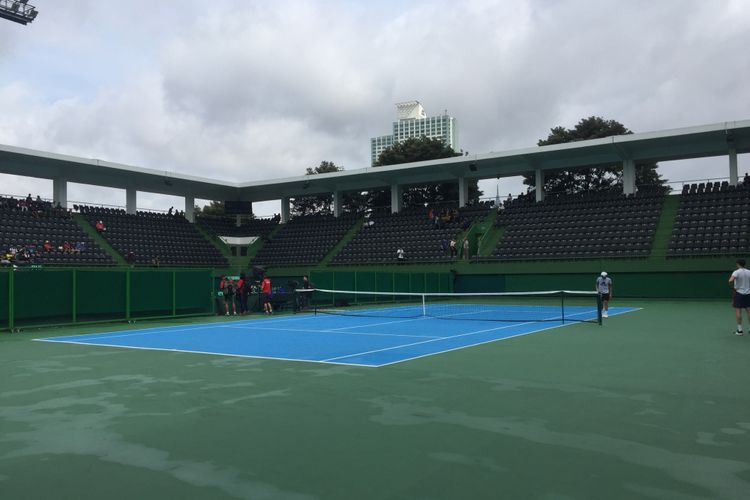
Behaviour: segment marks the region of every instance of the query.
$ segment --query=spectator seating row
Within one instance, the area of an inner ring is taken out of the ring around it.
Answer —
[[[450,207],[442,209],[416,208],[405,209],[394,214],[388,209],[374,211],[366,218],[362,228],[333,260],[331,264],[353,264],[391,262],[397,261],[397,249],[404,249],[405,260],[412,262],[436,261],[450,259],[450,254],[442,248],[452,239],[457,238],[461,231],[467,229],[475,222],[487,216],[490,210],[489,206],[482,206],[460,208]],[[457,247],[461,247],[461,242],[457,242]]]
[[[105,229],[99,232],[114,249],[127,259],[132,258],[137,265],[153,265],[158,258],[158,265],[177,266],[228,267],[228,261],[184,216],[150,212],[139,212],[135,215],[128,214],[121,210],[86,206],[78,207],[90,224],[95,228],[97,221],[102,221]]]
[[[750,180],[733,187],[726,182],[721,184],[715,183],[685,185],[683,189],[672,232],[667,257],[713,256],[746,254],[750,249]]]
[[[274,266],[286,266],[307,265],[319,263],[334,247],[352,227],[361,216],[354,214],[343,214],[337,218],[331,215],[309,215],[295,217],[281,227],[269,241],[265,243],[253,260],[253,265]]]
[[[65,265],[115,265],[114,260],[74,221],[66,210],[59,208],[53,208],[51,203],[47,202],[20,200],[13,198],[0,198],[0,255],[5,256],[13,247],[18,253],[11,263],[20,264]]]
[[[216,236],[243,237],[251,237],[255,236],[265,238],[279,225],[279,217],[269,218],[262,218],[244,219],[238,227],[235,217],[221,216],[204,216],[196,216],[196,222],[203,228],[210,233]]]
[[[508,204],[496,219],[496,225],[506,228],[492,256],[502,260],[574,259],[632,257],[645,257],[649,255],[655,231],[666,193],[665,189],[643,189],[635,196],[626,196],[617,192],[579,194],[581,195],[551,197],[537,204],[529,197],[522,197]]]

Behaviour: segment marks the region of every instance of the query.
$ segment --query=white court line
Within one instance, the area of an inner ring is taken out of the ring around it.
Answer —
[[[340,331],[340,329],[324,329],[319,330],[311,329],[274,328],[269,327],[267,328],[260,327],[248,326],[246,327],[225,327],[233,329],[244,330],[251,328],[254,330],[265,330],[279,332],[286,332],[284,331],[295,332],[322,333],[330,333],[346,335],[380,336],[397,337],[424,338],[446,338],[446,337],[419,335],[397,334],[376,333],[364,332],[352,332]]]
[[[562,324],[540,329],[500,338],[488,340],[434,352],[397,360],[377,365],[377,367],[382,367],[422,358],[454,351],[471,347],[475,347],[484,344],[506,340],[522,336],[571,325],[571,323],[566,324]],[[631,310],[622,311],[614,313],[609,317],[642,310],[644,308],[628,308]]]
[[[443,337],[436,339],[432,339],[420,342],[416,342],[392,347],[373,350],[342,356],[327,359],[324,361],[331,361],[350,357],[361,356],[374,353],[397,349],[443,340],[453,339],[484,332],[504,329],[536,323],[536,321],[524,323],[516,323],[497,328],[466,333],[448,337]]]
[[[194,325],[181,325],[157,327],[133,330],[124,330],[124,332],[131,332],[118,335],[119,331],[88,334],[78,334],[61,337],[51,337],[54,338],[73,338],[84,337],[88,340],[94,340],[108,338],[115,338],[165,333],[188,331],[211,328],[230,328],[234,325],[241,323],[253,323],[257,321],[271,321],[280,322],[286,320],[296,320],[309,319],[309,316],[304,317],[284,318],[263,318],[244,320],[238,320],[222,323],[202,323]],[[47,340],[46,338],[32,339],[33,340]]]
[[[231,353],[213,352],[189,350],[165,348],[153,347],[144,347],[123,345],[111,344],[101,344],[81,342],[56,340],[38,339],[32,339],[39,342],[59,343],[81,345],[87,345],[99,347],[113,347],[138,350],[146,350],[175,352],[193,354],[201,354],[244,358],[270,360],[276,360],[334,365],[341,366],[353,366],[371,368],[377,367],[377,365],[372,365],[352,363],[340,363],[323,360],[322,361],[302,359],[266,356],[235,354]]]
[[[129,333],[114,335],[119,332],[108,332],[96,334],[80,334],[61,337],[50,337],[53,338],[70,338],[85,337],[86,340],[96,340],[110,338],[131,337],[129,336],[151,335],[174,332],[191,331],[210,328],[214,326],[210,324],[204,324],[200,325],[196,325],[191,328],[186,328],[170,327],[158,329],[138,330],[132,331]],[[48,340],[46,337],[41,339],[31,339],[34,340]]]
[[[540,321],[528,321],[530,322],[515,323],[501,327],[469,332],[457,335],[428,340],[420,342],[416,342],[399,346],[392,347],[373,350],[339,357],[329,358],[325,361],[331,361],[351,357],[360,356],[391,350],[418,345],[444,340],[454,339],[472,335],[521,326],[537,323]],[[585,314],[590,314],[592,311],[584,311],[584,312],[568,315],[571,316]],[[558,326],[563,326],[562,324]]]

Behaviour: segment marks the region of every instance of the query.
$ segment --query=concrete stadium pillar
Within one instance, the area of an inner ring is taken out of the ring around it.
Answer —
[[[403,193],[403,186],[396,184],[391,184],[391,209],[392,213],[396,213],[400,212],[402,207]]]
[[[730,184],[736,186],[738,183],[738,170],[737,155],[736,148],[733,147],[729,149],[729,174]]]
[[[465,177],[459,177],[458,182],[459,180],[459,208],[465,207],[467,203],[469,195],[468,184]]]
[[[126,214],[136,214],[137,192],[136,188],[126,188]]]
[[[186,195],[184,199],[185,199],[185,206],[184,210],[186,219],[190,222],[194,222],[195,220],[194,210],[195,204],[195,199],[193,195]]]
[[[289,222],[290,214],[290,201],[289,197],[281,198],[281,223],[285,223]]]
[[[60,204],[60,206],[67,209],[67,180],[63,178],[54,178],[53,181],[53,204],[55,205]]]
[[[629,195],[636,193],[636,186],[635,163],[633,159],[628,159],[623,161],[623,190],[624,194]]]
[[[544,172],[540,169],[535,169],[535,190],[536,202],[540,202],[544,200]]]
[[[342,191],[334,191],[333,196],[333,213],[335,217],[339,217],[342,211],[343,195]]]

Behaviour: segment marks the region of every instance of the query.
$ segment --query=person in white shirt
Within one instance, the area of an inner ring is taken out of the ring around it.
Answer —
[[[739,336],[743,335],[742,318],[742,310],[744,308],[750,322],[750,270],[745,268],[746,264],[745,259],[737,259],[736,264],[737,269],[732,273],[728,281],[730,286],[734,287],[733,302],[735,312],[737,327],[735,334]]]
[[[611,279],[606,272],[601,272],[600,276],[596,279],[595,289],[599,294],[602,305],[602,317],[607,318],[608,316],[608,306],[612,296],[613,288],[613,284]]]

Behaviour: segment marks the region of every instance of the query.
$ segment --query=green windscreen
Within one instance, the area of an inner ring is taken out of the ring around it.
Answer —
[[[212,313],[212,273],[208,270],[185,270],[183,271],[175,271],[176,314],[189,314]]]
[[[9,315],[10,297],[8,288],[9,286],[10,276],[9,272],[0,272],[0,329],[4,329],[9,328]]]
[[[49,270],[45,271],[29,269],[30,270],[17,270],[14,274],[14,321],[17,326],[48,324],[63,324],[73,322],[73,270]]]
[[[172,271],[139,271],[135,270],[130,272],[130,296],[131,318],[146,317],[167,316],[172,314],[173,297]]]
[[[121,270],[77,270],[76,275],[76,301],[77,321],[84,322],[89,321],[126,319],[126,272]]]

